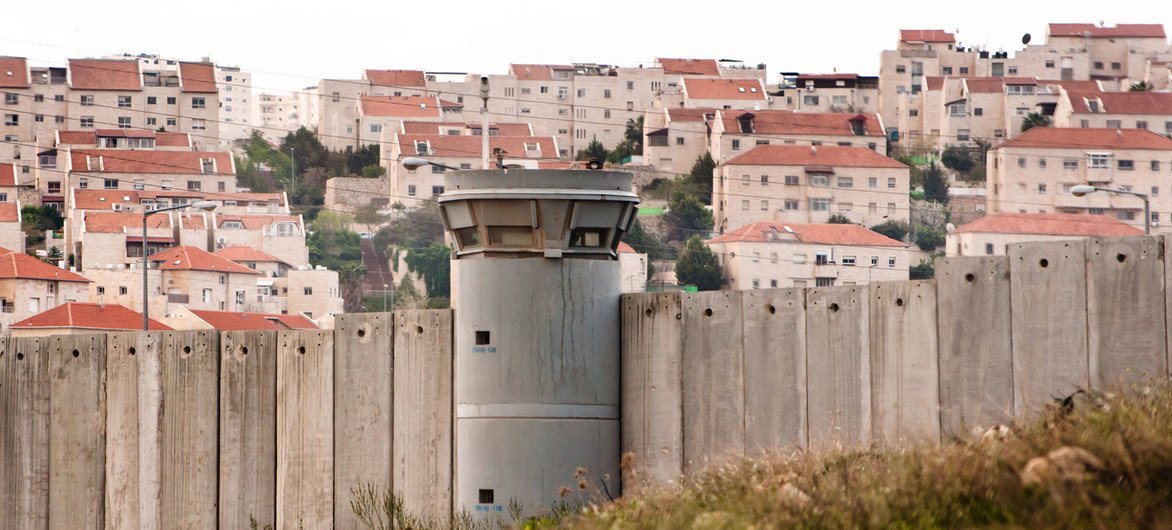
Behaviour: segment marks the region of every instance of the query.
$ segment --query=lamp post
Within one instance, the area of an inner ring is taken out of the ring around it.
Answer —
[[[142,279],[143,299],[143,331],[149,331],[149,295],[148,259],[147,243],[148,237],[147,228],[148,230],[147,222],[150,215],[168,211],[184,209],[190,207],[195,207],[209,212],[213,210],[217,207],[217,203],[210,201],[199,201],[194,203],[178,205],[154,210],[144,210],[142,217],[142,246],[143,260],[142,265],[143,275]]]
[[[1077,197],[1082,197],[1093,192],[1100,191],[1111,193],[1136,196],[1143,200],[1144,208],[1144,228],[1145,234],[1151,234],[1151,227],[1150,202],[1148,194],[1122,189],[1113,189],[1088,185],[1078,185],[1071,188],[1071,194]]]
[[[418,157],[407,157],[402,160],[403,166],[410,171],[414,171],[424,166],[428,166],[428,165],[441,168],[446,170],[457,171],[462,170],[459,168],[432,161]]]
[[[387,297],[388,287],[390,287],[386,284],[383,284],[384,304],[384,313],[387,312]]]

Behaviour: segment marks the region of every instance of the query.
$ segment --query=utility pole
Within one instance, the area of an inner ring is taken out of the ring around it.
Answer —
[[[295,147],[291,146],[290,147],[291,164],[290,185],[290,200],[291,202],[294,195],[295,195],[296,175]]]
[[[489,88],[489,78],[486,76],[481,76],[480,93],[482,101],[481,115],[482,137],[482,170],[490,170],[489,159],[489,137],[490,133],[489,129],[488,110]]]

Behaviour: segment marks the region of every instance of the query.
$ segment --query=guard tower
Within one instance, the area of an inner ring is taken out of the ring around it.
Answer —
[[[606,474],[611,494],[619,494],[620,275],[616,249],[621,237],[633,221],[637,202],[630,174],[599,171],[561,171],[512,169],[493,171],[460,171],[446,174],[446,192],[438,198],[443,221],[455,251],[452,279],[455,308],[455,454],[454,509],[480,515],[506,513],[510,499],[520,501],[529,515],[558,501],[561,486],[572,487],[571,502],[581,495],[574,470],[586,468],[593,492]]]

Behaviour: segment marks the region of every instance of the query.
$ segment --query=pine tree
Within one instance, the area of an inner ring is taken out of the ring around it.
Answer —
[[[694,285],[701,291],[719,290],[724,282],[722,268],[713,252],[707,247],[699,236],[692,236],[687,242],[676,265],[676,273],[677,279],[681,285],[686,284]]]

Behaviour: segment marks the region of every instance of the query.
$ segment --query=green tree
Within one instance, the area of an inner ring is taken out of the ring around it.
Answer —
[[[347,156],[346,163],[347,170],[351,174],[362,174],[367,167],[374,166],[380,167],[380,149],[378,144],[369,144],[355,150],[349,147],[343,152]]]
[[[310,168],[325,168],[330,151],[318,140],[317,135],[302,126],[298,131],[289,132],[283,140],[279,150],[286,154],[292,153],[292,158],[296,165],[296,172],[298,176],[302,175]]]
[[[974,165],[974,161],[970,155],[968,149],[960,146],[949,145],[944,150],[941,157],[941,162],[945,167],[966,175],[971,171]]]
[[[680,192],[675,192],[668,203],[668,212],[664,215],[663,220],[666,227],[664,231],[667,241],[681,241],[686,239],[691,233],[711,231],[714,226],[714,221],[711,213],[697,197]]]
[[[914,280],[925,280],[934,278],[934,267],[932,262],[928,261],[921,261],[918,265],[912,266],[909,270],[909,279]]]
[[[832,224],[855,224],[848,217],[840,213],[832,214],[827,221],[827,223]]]
[[[414,309],[418,308],[422,305],[423,297],[416,287],[412,276],[410,272],[406,272],[395,289],[394,294],[394,309]]]
[[[691,183],[692,181],[700,191],[700,200],[704,202],[710,202],[713,188],[714,172],[717,165],[710,152],[706,151],[703,155],[699,156],[693,165],[689,174]]]
[[[918,225],[915,244],[922,250],[931,252],[945,245],[946,239],[944,234],[936,229],[925,225]]]
[[[1152,91],[1154,87],[1152,84],[1145,81],[1139,81],[1129,86],[1129,91],[1137,92],[1141,92]]]
[[[882,223],[871,227],[872,231],[876,232],[898,241],[903,241],[909,231],[909,226],[906,222],[895,220],[889,220]]]
[[[423,277],[429,298],[448,298],[450,294],[450,268],[451,250],[442,243],[435,243],[423,248],[409,251],[405,259],[410,270]]]
[[[593,138],[586,148],[579,152],[578,159],[586,161],[604,161],[608,160],[609,152],[597,138]]]
[[[444,242],[443,226],[439,214],[438,206],[434,200],[429,200],[415,208],[405,211],[377,232],[374,237],[374,243],[381,248],[387,248],[392,246],[407,249],[423,248],[435,243],[440,243]]]
[[[937,165],[933,161],[924,172],[924,191],[925,199],[943,204],[947,204],[949,200],[948,192],[949,188],[946,177]]]
[[[648,255],[649,261],[669,259],[672,253],[672,248],[666,245],[661,241],[652,233],[647,231],[639,219],[636,218],[632,225],[631,229],[623,237],[623,241],[627,243],[637,251]]]
[[[1021,133],[1035,127],[1048,127],[1051,123],[1049,117],[1037,112],[1031,112],[1024,117],[1021,127]]]
[[[630,146],[631,153],[635,155],[643,155],[643,149],[644,117],[640,115],[637,119],[628,119],[624,133],[624,142]]]
[[[342,266],[346,264],[360,264],[362,259],[359,235],[347,228],[353,220],[351,215],[328,211],[322,211],[313,221],[310,225],[309,234],[306,241],[310,256],[311,263],[324,266],[330,269],[340,271]]]
[[[373,227],[380,224],[385,220],[385,216],[381,213],[379,208],[374,202],[369,202],[355,209],[354,216],[354,221],[367,226],[369,232]]]
[[[681,285],[685,284],[694,285],[701,291],[719,290],[724,283],[723,272],[715,254],[704,243],[700,237],[694,235],[689,238],[676,264],[676,276]]]
[[[386,169],[379,165],[369,165],[361,168],[361,175],[366,178],[375,178],[384,176],[386,173]]]

